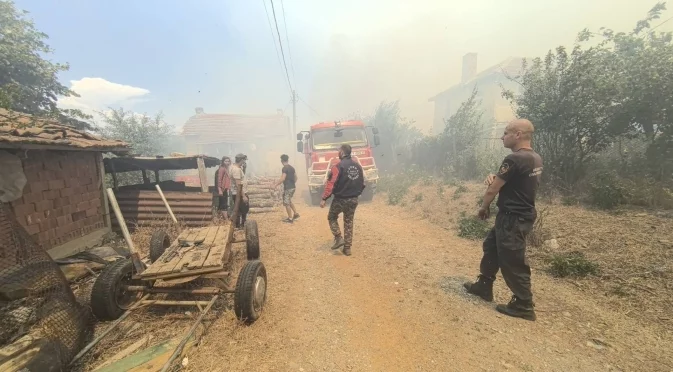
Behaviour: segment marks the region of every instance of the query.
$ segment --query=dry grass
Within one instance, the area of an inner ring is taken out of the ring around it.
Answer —
[[[106,336],[78,365],[75,371],[90,371],[120,351],[146,336],[151,335],[150,345],[173,338],[184,336],[198,316],[198,308],[188,306],[186,307],[150,307],[137,310],[116,329]],[[146,259],[149,253],[149,242],[153,233],[159,229],[166,229],[172,240],[176,238],[186,226],[180,224],[176,225],[169,220],[161,226],[137,226],[131,236],[135,246],[140,252],[141,258]],[[238,322],[231,310],[233,306],[233,297],[225,295],[219,298],[208,315],[206,315],[204,323],[208,326],[214,324],[216,320],[221,324],[220,318],[224,318],[227,327],[236,327]],[[84,305],[89,305],[90,293],[95,278],[91,277],[76,284],[75,289],[78,298]],[[246,260],[243,244],[233,244],[234,254],[230,270],[234,273],[238,273]],[[210,295],[202,295],[172,294],[170,295],[154,295],[152,299],[189,300],[210,300]],[[213,286],[208,280],[200,280],[183,284],[182,287]],[[112,322],[100,322],[95,325],[95,335],[100,335]],[[118,245],[127,248],[123,238],[115,236],[106,243],[110,245]],[[198,327],[199,334],[205,333],[203,327]],[[237,231],[236,236],[244,233]],[[235,281],[228,284],[234,285]],[[237,279],[234,274],[233,280]],[[213,224],[219,223],[215,220]]]
[[[529,255],[533,267],[546,272],[550,267],[550,257],[578,252],[590,262],[598,265],[599,273],[596,277],[591,275],[584,278],[566,278],[582,291],[594,295],[624,313],[651,323],[656,323],[673,330],[673,318],[670,314],[673,294],[673,220],[669,215],[643,210],[626,209],[610,212],[591,210],[578,205],[564,205],[556,200],[539,203],[539,219],[529,241]],[[469,184],[458,186],[425,184],[412,186],[399,204],[422,218],[442,226],[446,229],[458,233],[461,214],[475,215],[484,187],[480,184]],[[412,202],[414,195],[423,194],[419,201]],[[558,246],[549,244],[549,239],[555,239]]]

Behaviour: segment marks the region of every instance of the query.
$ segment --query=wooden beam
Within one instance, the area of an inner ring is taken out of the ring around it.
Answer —
[[[142,172],[143,183],[146,184],[150,184],[150,181],[146,170],[144,169],[140,172]]]
[[[84,148],[65,145],[54,145],[27,143],[10,143],[4,142],[0,144],[0,149],[11,149],[34,150],[42,150],[65,151],[81,151],[98,152],[105,153],[103,152],[126,153],[132,149],[122,147],[106,148],[94,147]]]
[[[108,227],[96,230],[84,236],[72,240],[61,245],[48,250],[47,253],[54,259],[60,259],[99,245],[103,241],[103,236],[110,231],[109,225]]]
[[[109,229],[111,229],[111,220],[109,207],[109,203],[107,195],[105,191],[105,174],[103,158],[102,154],[97,154],[98,164],[98,171],[100,175],[99,180],[100,178],[100,186],[102,197],[102,204],[104,216],[105,226]]]
[[[205,165],[203,158],[199,157],[197,160],[198,171],[201,185],[201,189],[203,193],[208,192],[208,184]]]

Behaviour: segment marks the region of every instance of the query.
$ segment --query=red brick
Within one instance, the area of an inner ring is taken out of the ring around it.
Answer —
[[[89,201],[82,201],[76,205],[76,210],[79,212],[84,212],[88,209],[89,209],[90,204]]]
[[[49,230],[49,222],[47,220],[43,220],[39,225],[40,229],[40,232],[47,231]]]
[[[54,219],[49,219],[48,222],[49,230],[50,230],[54,229],[58,227],[57,220],[56,218],[52,218]]]
[[[29,214],[26,218],[27,225],[30,225],[39,224],[45,221],[44,214],[43,212],[37,212],[35,213]]]
[[[42,200],[42,201],[35,203],[35,210],[38,212],[45,211],[49,210],[53,208],[53,201],[49,200]]]
[[[42,193],[40,192],[38,193],[24,193],[22,197],[23,203],[25,204],[29,204],[38,202],[42,200]]]
[[[35,205],[33,204],[21,204],[23,205],[19,205],[13,206],[14,212],[15,215],[20,217],[21,216],[26,216],[31,214],[35,212],[36,210]]]
[[[62,227],[66,225],[67,223],[67,221],[66,216],[60,216],[56,218],[58,227]]]
[[[51,170],[43,170],[39,172],[39,179],[42,181],[49,181],[55,179],[55,172]]]
[[[36,182],[40,181],[39,174],[39,169],[29,170],[24,169],[24,173],[28,182],[33,183],[31,182]]]
[[[36,224],[35,224],[27,227],[26,230],[30,235],[36,235],[40,233],[40,226]]]
[[[46,200],[54,200],[60,197],[60,194],[58,190],[49,190],[47,191],[43,191],[42,194],[42,198]]]
[[[73,221],[81,222],[83,223],[82,219],[86,218],[86,211],[78,211],[74,213],[73,212],[72,217]],[[80,225],[78,222],[78,227],[82,227],[85,225]]]
[[[52,190],[57,190],[64,189],[65,187],[65,181],[62,179],[53,179],[48,182],[49,184],[49,189]]]
[[[54,200],[54,207],[57,208],[62,208],[65,206],[69,205],[70,201],[68,197],[60,197],[55,199]]]
[[[36,182],[31,182],[31,192],[34,193],[40,193],[48,189],[48,182],[46,181],[34,181]]]
[[[38,241],[41,243],[47,242],[49,239],[49,235],[48,230],[44,231],[43,231],[38,234]]]
[[[68,197],[74,194],[74,189],[69,187],[59,190],[61,198],[62,197]]]
[[[86,212],[86,216],[89,217],[95,216],[97,213],[97,209],[95,208],[89,208]]]

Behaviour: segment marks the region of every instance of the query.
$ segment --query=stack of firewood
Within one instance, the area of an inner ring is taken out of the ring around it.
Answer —
[[[267,177],[255,177],[248,180],[248,194],[250,202],[250,209],[249,213],[266,213],[274,211],[277,206],[281,204],[282,192],[282,188],[274,189],[271,188],[276,180],[275,178]]]

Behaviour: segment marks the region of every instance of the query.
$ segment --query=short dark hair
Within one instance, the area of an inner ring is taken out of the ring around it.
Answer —
[[[343,151],[344,155],[346,156],[350,156],[352,151],[352,150],[351,146],[347,144],[343,144],[342,146],[341,144],[340,150]]]
[[[229,156],[223,156],[221,160],[221,161],[223,164],[225,160],[231,160]]]
[[[290,157],[286,154],[282,154],[280,157],[281,161],[284,162],[288,162],[289,158]]]

